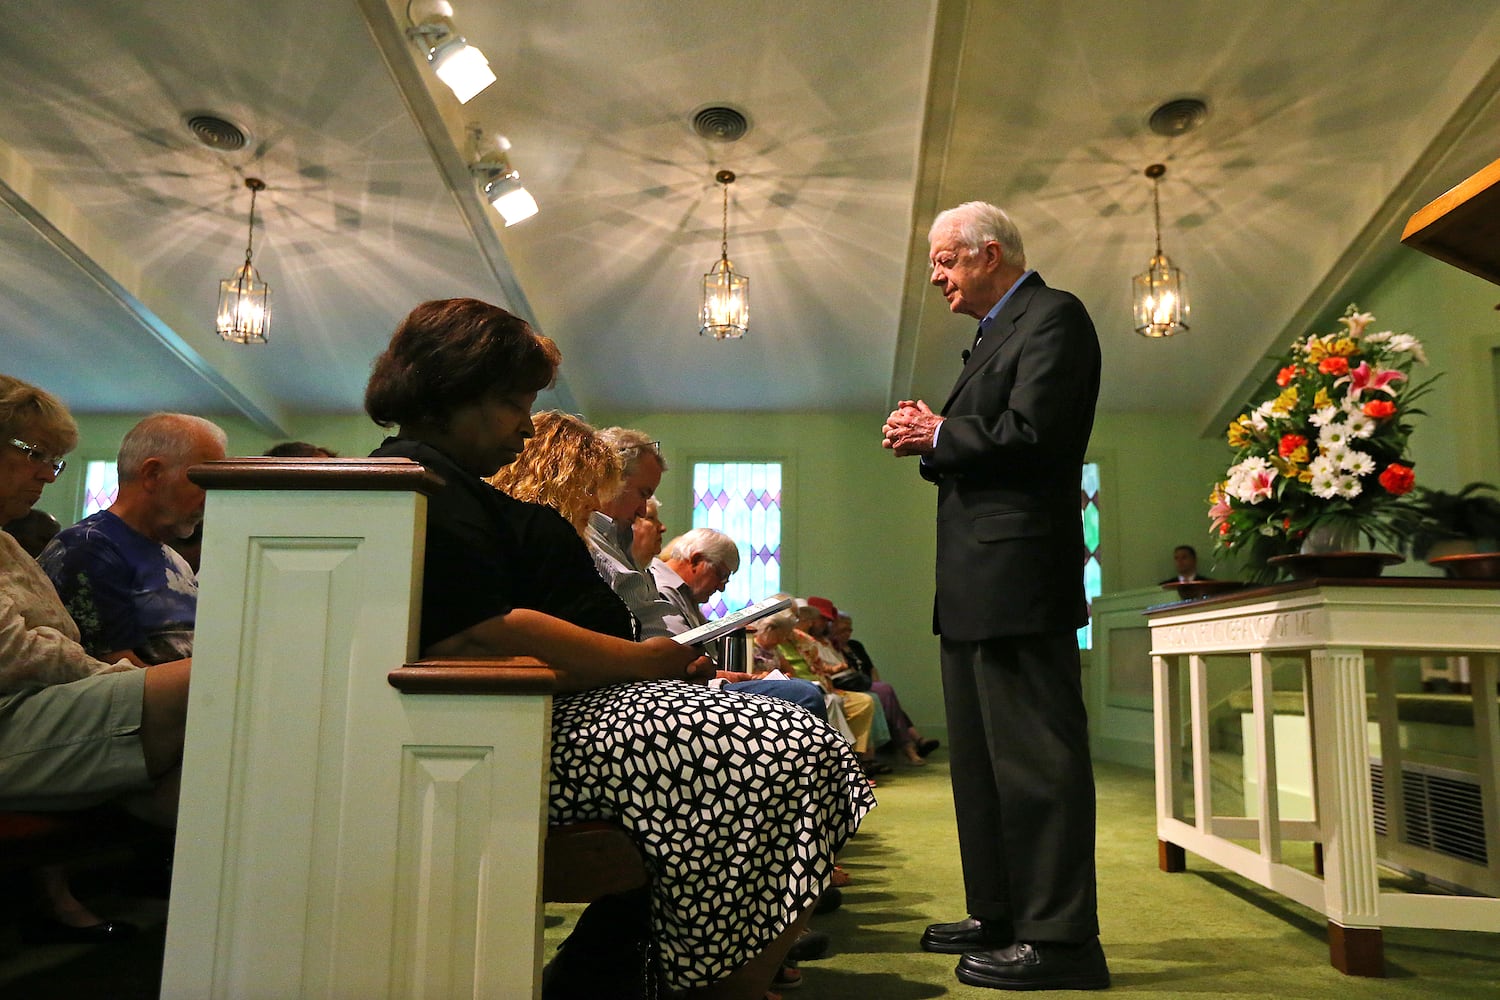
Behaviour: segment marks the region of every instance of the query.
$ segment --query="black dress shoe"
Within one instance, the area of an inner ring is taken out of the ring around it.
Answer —
[[[1017,942],[1004,948],[963,954],[956,968],[957,978],[964,984],[995,989],[1018,990],[1091,990],[1109,988],[1110,975],[1102,948],[1096,936],[1085,942]]]
[[[820,915],[833,912],[840,908],[842,903],[842,891],[835,887],[830,887],[824,891],[814,906],[813,911],[814,915]]]
[[[932,924],[925,929],[920,944],[924,951],[946,954],[961,954],[1004,946],[1012,942],[1013,936],[1007,924],[970,917],[956,922]]]
[[[924,759],[940,746],[940,742],[936,739],[922,739],[916,746],[917,753]]]
[[[24,944],[102,944],[126,941],[136,936],[140,930],[136,925],[121,921],[102,921],[92,925],[77,927],[65,924],[51,918],[33,918],[23,923],[20,929],[20,938]]]

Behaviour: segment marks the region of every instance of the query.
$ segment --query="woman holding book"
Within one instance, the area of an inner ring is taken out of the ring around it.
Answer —
[[[365,407],[377,424],[399,427],[373,454],[416,459],[442,477],[447,485],[429,498],[420,642],[424,656],[538,656],[558,671],[566,692],[554,701],[550,823],[613,820],[632,833],[652,872],[650,945],[667,989],[701,997],[760,998],[831,876],[833,856],[873,804],[858,764],[836,733],[807,713],[775,699],[711,692],[698,683],[712,668],[696,651],[663,637],[636,643],[631,615],[599,576],[578,533],[551,508],[515,500],[483,481],[519,455],[534,432],[530,414],[537,392],[552,383],[561,356],[554,344],[502,309],[470,298],[423,303],[405,319],[373,366]],[[743,755],[750,739],[776,745],[776,754]]]

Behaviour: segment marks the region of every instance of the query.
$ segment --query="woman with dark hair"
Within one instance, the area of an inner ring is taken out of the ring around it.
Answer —
[[[518,456],[533,433],[530,411],[539,390],[551,384],[561,357],[555,345],[506,311],[471,298],[422,303],[404,320],[375,364],[366,395],[366,410],[379,425],[399,427],[373,454],[411,458],[439,474],[447,485],[429,498],[420,645],[424,656],[535,655],[558,671],[565,692],[554,701],[550,823],[609,819],[631,831],[651,870],[651,938],[666,989],[704,997],[760,998],[831,876],[833,856],[874,803],[858,764],[835,732],[804,711],[775,699],[715,692],[690,682],[712,674],[707,659],[665,637],[636,642],[633,618],[596,571],[585,545],[567,521],[550,508],[513,499],[483,481]],[[616,986],[622,988],[632,970],[620,969]],[[747,755],[747,744],[768,749]]]

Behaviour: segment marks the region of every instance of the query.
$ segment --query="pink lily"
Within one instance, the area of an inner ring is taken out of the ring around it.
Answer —
[[[1212,526],[1216,527],[1227,519],[1233,511],[1227,497],[1223,493],[1215,491],[1216,499],[1210,509],[1209,514]]]
[[[1378,390],[1394,396],[1396,391],[1389,386],[1393,383],[1408,378],[1405,374],[1396,370],[1371,371],[1368,362],[1361,362],[1359,366],[1351,370],[1348,375],[1335,381],[1335,386],[1349,381],[1350,385],[1348,396],[1356,400],[1365,390]]]

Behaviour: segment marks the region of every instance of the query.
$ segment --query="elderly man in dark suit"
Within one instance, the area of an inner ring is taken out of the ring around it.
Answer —
[[[938,486],[935,631],[940,637],[953,788],[969,918],[928,927],[921,941],[925,950],[962,955],[955,972],[966,984],[1001,989],[1097,989],[1109,986],[1108,966],[1098,939],[1094,858],[1095,804],[1075,629],[1088,620],[1081,573],[1085,554],[1079,508],[1080,475],[1098,394],[1101,355],[1092,321],[1076,296],[1049,287],[1026,264],[1020,235],[1003,210],[972,201],[938,215],[930,231],[931,282],[942,291],[952,311],[981,320],[973,348],[963,353],[963,369],[939,414],[920,401],[902,401],[883,426],[884,444],[899,456],[919,455],[921,475]]]

